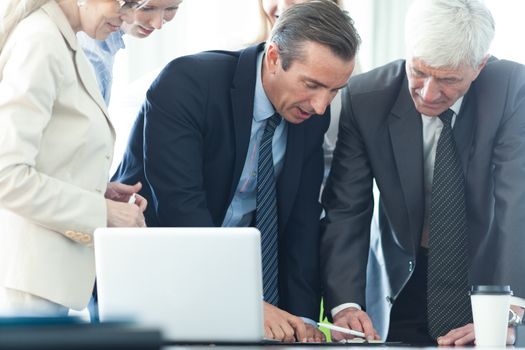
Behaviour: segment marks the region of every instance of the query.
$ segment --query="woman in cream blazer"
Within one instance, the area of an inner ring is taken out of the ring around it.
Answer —
[[[0,314],[17,312],[35,314],[57,313],[66,315],[68,308],[81,309],[89,302],[95,279],[92,233],[97,227],[143,225],[144,201],[137,205],[116,202],[125,201],[139,186],[123,188],[113,184],[107,192],[108,173],[112,158],[115,134],[91,67],[78,45],[75,33],[81,30],[98,39],[103,39],[113,31],[118,30],[122,22],[120,4],[114,0],[8,0],[0,22],[5,25],[0,31]]]

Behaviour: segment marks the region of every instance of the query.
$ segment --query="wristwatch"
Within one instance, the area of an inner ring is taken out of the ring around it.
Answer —
[[[508,322],[508,325],[511,326],[515,327],[522,324],[522,319],[514,310],[510,309],[509,310],[511,314],[511,317]]]

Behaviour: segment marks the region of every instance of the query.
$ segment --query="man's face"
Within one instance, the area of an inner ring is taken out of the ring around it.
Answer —
[[[124,16],[124,22],[122,26],[123,31],[128,34],[140,38],[148,37],[155,29],[161,29],[164,23],[171,21],[174,17],[182,1],[183,0],[150,0],[143,3],[137,10],[131,11]]]
[[[421,59],[413,58],[406,61],[406,69],[410,93],[416,108],[420,113],[428,116],[437,116],[452,106],[460,97],[464,96],[470,87],[471,83],[476,79],[485,64],[485,60],[478,68],[474,68],[469,65],[463,65],[458,68],[436,68],[426,65]]]
[[[267,95],[277,112],[290,123],[297,124],[309,119],[314,114],[322,115],[335,96],[338,90],[345,86],[354,68],[355,60],[345,61],[335,55],[325,46],[312,42],[305,42],[303,46],[304,54],[304,60],[294,60],[285,72],[282,66],[282,61],[277,47],[274,43],[270,43],[264,59],[265,63],[263,67],[263,85]]]

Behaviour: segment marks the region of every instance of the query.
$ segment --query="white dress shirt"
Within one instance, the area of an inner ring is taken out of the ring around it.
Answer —
[[[424,226],[421,245],[428,247],[428,216],[430,205],[430,200],[433,176],[436,149],[438,140],[442,130],[443,124],[439,117],[422,115],[421,114],[422,122],[424,169],[424,179],[425,201],[425,209]],[[355,303],[345,303],[335,307],[331,311],[332,317],[336,315],[339,312],[347,308],[353,307],[361,310],[361,306]],[[452,127],[454,126],[456,117],[459,112],[463,98],[461,96],[450,108],[454,113],[452,120]]]

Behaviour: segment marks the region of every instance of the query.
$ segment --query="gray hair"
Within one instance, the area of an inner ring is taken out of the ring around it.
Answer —
[[[303,47],[305,42],[316,42],[329,48],[334,55],[346,61],[350,61],[355,57],[360,42],[360,38],[349,15],[332,1],[324,0],[315,0],[308,2],[294,5],[289,8],[280,16],[272,30],[267,44],[272,42],[277,45],[282,62],[282,68],[286,71],[294,60],[304,60],[304,55]]]
[[[7,38],[18,24],[22,20],[51,0],[1,0],[5,2],[0,9],[0,53],[7,39]]]
[[[405,23],[405,40],[408,58],[417,58],[433,67],[445,67],[456,68],[462,65],[467,64],[473,67],[478,67],[482,62],[488,51],[495,32],[495,24],[489,9],[479,0],[415,0],[408,11]]]

